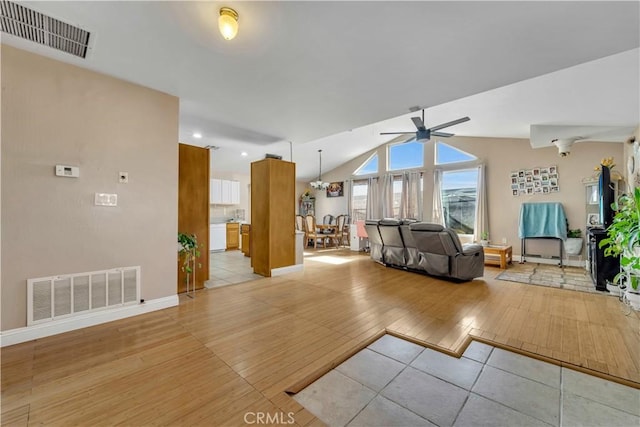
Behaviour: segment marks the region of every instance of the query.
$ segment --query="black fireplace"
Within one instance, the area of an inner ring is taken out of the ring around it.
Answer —
[[[607,291],[606,285],[607,281],[611,282],[615,276],[620,270],[619,256],[604,256],[605,248],[599,248],[600,241],[608,236],[604,228],[591,228],[587,230],[589,268],[594,285],[598,291]]]

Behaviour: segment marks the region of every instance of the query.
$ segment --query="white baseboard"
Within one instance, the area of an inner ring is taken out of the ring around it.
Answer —
[[[304,267],[304,264],[296,264],[294,265],[289,266],[273,269],[271,271],[271,275],[272,277],[276,276],[280,276],[291,273],[301,271],[303,271]]]
[[[172,296],[145,301],[144,303],[116,308],[108,310],[90,313],[30,326],[0,332],[0,347],[8,346],[41,338],[88,327],[134,316],[179,305],[179,299],[177,295]]]

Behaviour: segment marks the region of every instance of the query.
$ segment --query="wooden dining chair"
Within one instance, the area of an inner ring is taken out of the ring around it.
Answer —
[[[306,243],[305,247],[308,247],[309,240],[313,240],[314,244],[314,248],[317,248],[318,239],[326,248],[324,240],[326,236],[318,232],[316,225],[316,221],[315,216],[311,215],[305,215],[305,223]]]
[[[343,246],[346,242],[347,247],[348,246],[350,245],[350,229],[351,219],[350,215],[344,215],[345,219],[344,226],[342,230],[342,238]]]
[[[338,215],[336,218],[336,226],[333,230],[333,232],[331,235],[332,240],[335,242],[336,247],[340,247],[343,243],[343,236],[346,218],[346,215]]]

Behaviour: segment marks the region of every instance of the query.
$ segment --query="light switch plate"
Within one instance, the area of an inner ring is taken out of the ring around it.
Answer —
[[[96,206],[104,206],[113,207],[117,206],[117,194],[103,193],[95,193],[95,197],[94,202]]]

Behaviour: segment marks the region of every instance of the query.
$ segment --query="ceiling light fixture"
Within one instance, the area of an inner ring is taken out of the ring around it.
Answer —
[[[222,7],[219,12],[220,14],[218,22],[219,28],[220,31],[225,40],[231,40],[237,35],[238,29],[238,15],[236,11],[230,8],[226,7]]]
[[[245,156],[244,157],[248,156],[248,153],[243,151],[242,153],[241,151],[241,156]]]
[[[315,181],[310,182],[310,186],[314,189],[319,189],[324,190],[328,188],[329,187],[329,183],[325,182],[322,181],[321,174],[321,155],[322,149],[318,150],[319,154],[319,172],[318,179]]]
[[[194,132],[192,136],[197,139],[201,139],[202,138],[202,134],[198,132]]]

